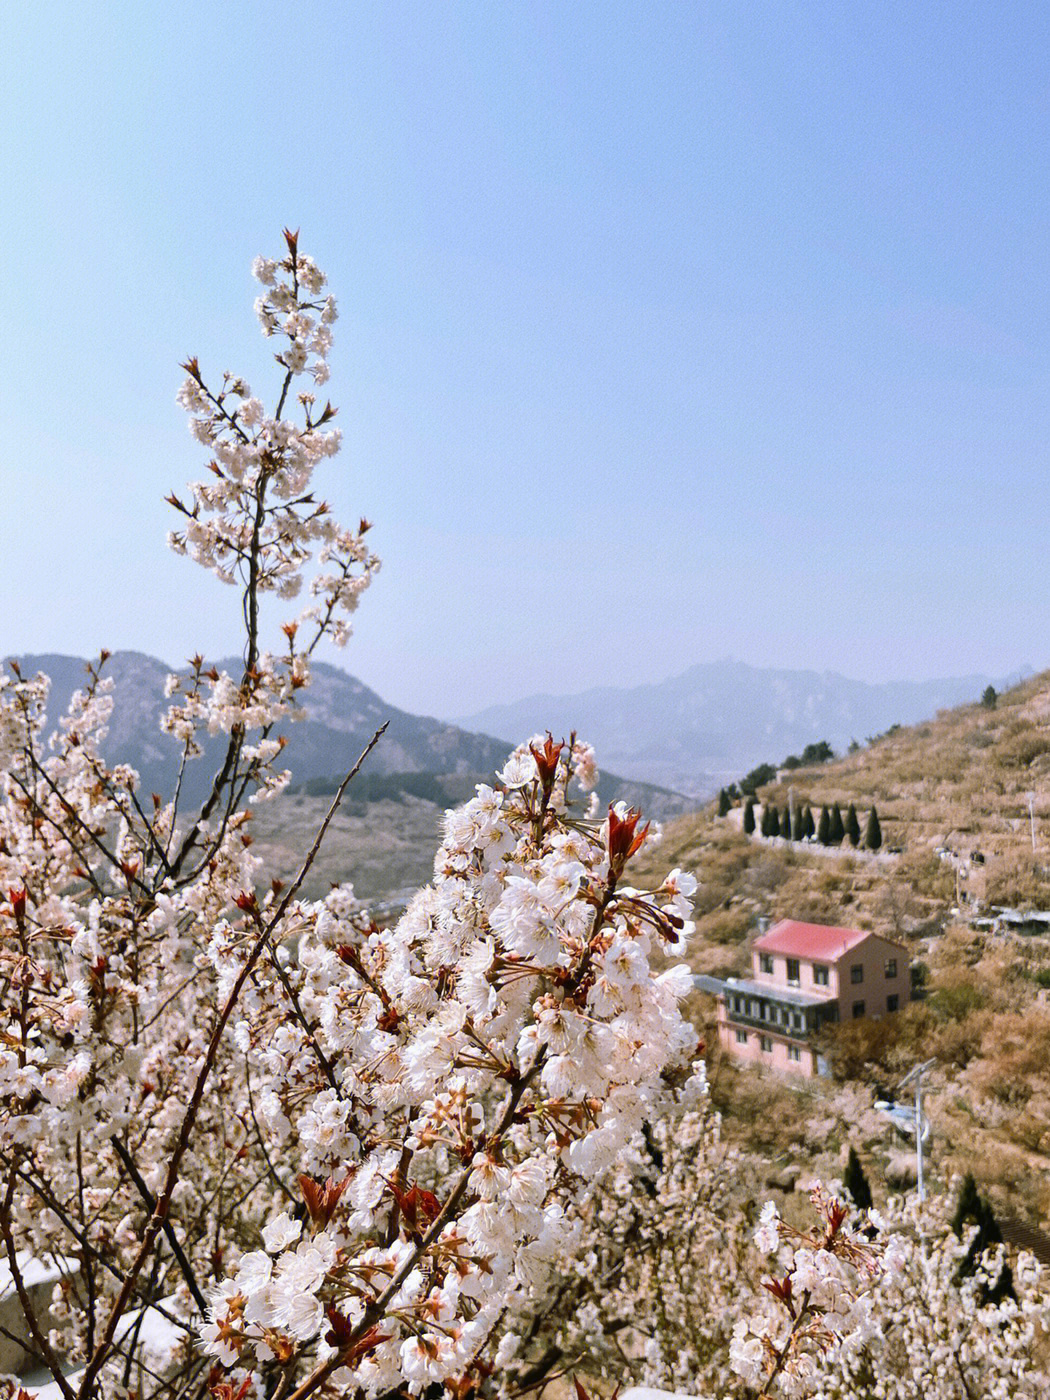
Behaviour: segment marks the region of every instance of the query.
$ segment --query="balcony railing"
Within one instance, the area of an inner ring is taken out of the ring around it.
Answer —
[[[749,1027],[790,1039],[805,1040],[829,1023],[838,1021],[838,1002],[832,997],[819,997],[789,989],[778,989],[767,984],[738,980],[725,981],[709,977],[698,977],[697,982],[702,989],[720,997],[724,1005],[727,1022],[732,1025]]]
[[[727,1003],[726,1012],[727,1023],[732,1026],[745,1026],[790,1039],[805,1039],[819,1028],[807,1019],[801,1026],[796,1022],[787,1023],[780,1021],[733,1010]]]

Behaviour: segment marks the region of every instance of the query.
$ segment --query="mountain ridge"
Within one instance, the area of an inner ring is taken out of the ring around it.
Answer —
[[[841,751],[853,738],[860,741],[893,725],[923,722],[942,709],[976,699],[988,684],[999,686],[1007,683],[982,674],[914,681],[863,682],[829,671],[755,667],[740,661],[724,660],[697,664],[665,680],[630,687],[600,686],[567,695],[537,694],[518,701],[488,707],[454,721],[489,733],[532,732],[541,725],[576,729],[619,771],[630,777],[645,771],[648,779],[702,798],[761,762],[776,762],[822,738]]]
[[[388,703],[357,678],[328,662],[313,662],[310,687],[302,694],[306,717],[288,724],[283,760],[297,785],[346,773],[383,722],[390,726],[368,761],[368,772],[380,776],[425,773],[481,779],[501,768],[513,746],[543,726],[538,726],[510,741],[462,728],[448,721],[412,714]],[[104,672],[114,679],[114,707],[101,752],[108,762],[125,761],[138,771],[144,791],[171,792],[177,769],[180,747],[160,730],[158,720],[169,703],[163,691],[172,667],[143,652],[115,651],[108,657]],[[61,653],[24,654],[17,658],[25,676],[41,671],[51,678],[47,728],[53,729],[75,690],[85,684],[85,659]],[[643,780],[626,782],[609,772],[601,795],[643,803],[658,817],[688,810],[688,799]],[[191,805],[203,800],[226,745],[225,735],[204,736],[204,757],[188,765],[182,793]],[[240,675],[241,660],[227,658],[214,661],[217,669]]]

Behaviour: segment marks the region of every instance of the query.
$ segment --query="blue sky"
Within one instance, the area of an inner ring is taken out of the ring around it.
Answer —
[[[176,660],[237,645],[237,597],[164,547],[166,492],[199,474],[203,461],[173,400],[185,354],[267,384],[267,352],[251,313],[250,258],[275,251],[286,222],[327,271],[341,306],[330,386],[346,440],[324,489],[347,517],[368,514],[384,565],[340,662],[397,704],[446,715],[532,692],[655,679],[728,653],[752,663],[827,668],[874,680],[1048,665],[1044,539],[1048,510],[1050,8],[1037,4],[790,3],[224,4],[38,4],[9,11],[0,38],[4,368],[0,652],[134,647]]]

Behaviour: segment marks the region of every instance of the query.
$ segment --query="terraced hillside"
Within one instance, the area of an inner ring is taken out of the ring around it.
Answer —
[[[972,1168],[1004,1212],[1050,1225],[1050,937],[1037,933],[995,929],[983,919],[992,904],[1050,910],[1050,672],[999,696],[993,709],[975,703],[940,714],[924,724],[888,733],[854,753],[815,769],[794,769],[758,791],[759,799],[782,806],[790,799],[813,806],[856,803],[862,822],[873,802],[880,816],[885,846],[877,859],[844,845],[836,849],[742,835],[740,805],[720,819],[712,808],[667,823],[662,844],[646,855],[651,872],[676,864],[693,870],[700,880],[697,933],[691,955],[695,970],[725,975],[745,968],[749,941],[760,919],[786,917],[873,929],[905,943],[925,982],[925,995],[898,1015],[839,1027],[833,1047],[835,1082],[795,1089],[723,1063],[714,1051],[715,1094],[733,1131],[755,1146],[812,1164],[816,1150],[813,1127],[842,1094],[853,1095],[854,1136],[877,1176],[899,1168],[903,1146],[869,1109],[876,1093],[891,1087],[917,1060],[936,1057],[930,1096],[933,1179],[945,1185],[953,1172]],[[696,1015],[711,1018],[711,1004],[698,993]],[[1035,852],[1027,794],[1033,796]]]

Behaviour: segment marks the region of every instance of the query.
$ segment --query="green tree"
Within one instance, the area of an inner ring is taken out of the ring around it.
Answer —
[[[958,1282],[976,1272],[982,1253],[1002,1242],[1002,1235],[990,1203],[978,1190],[973,1174],[968,1172],[963,1182],[952,1223],[953,1230],[960,1239],[968,1226],[977,1225],[977,1231],[965,1257],[961,1263],[956,1277]],[[995,1283],[981,1289],[982,1303],[998,1303],[1008,1296],[1014,1296],[1011,1268],[1005,1262]]]
[[[870,812],[866,826],[864,837],[864,843],[866,848],[872,851],[878,851],[882,843],[882,835],[880,823],[876,809],[873,804]]]
[[[805,838],[809,839],[815,835],[816,827],[811,807],[807,804],[804,811],[804,815],[803,819],[804,825],[803,833]]]
[[[728,793],[724,787],[719,791],[718,806],[718,813],[719,817],[725,817],[731,809],[732,804]]]
[[[981,701],[982,706],[987,709],[992,710],[996,708],[998,698],[998,694],[994,686],[989,684],[982,694]]]
[[[832,808],[830,816],[830,843],[837,846],[841,844],[845,836],[845,828],[839,803],[835,802]]]
[[[775,804],[767,804],[764,810],[763,835],[770,837],[775,837],[779,835],[779,810]]]
[[[845,823],[845,832],[851,846],[855,848],[860,844],[861,832],[855,805],[852,801],[849,806]]]
[[[855,1205],[860,1209],[870,1209],[873,1203],[870,1185],[854,1147],[850,1144],[847,1164],[843,1176],[843,1183]]]
[[[830,842],[830,816],[827,806],[822,806],[816,834],[818,843],[822,845],[827,846]]]
[[[779,835],[785,839],[791,840],[791,816],[789,807],[785,807],[780,814],[779,821]]]
[[[776,774],[776,769],[772,764],[762,763],[740,780],[740,788],[743,793],[750,796],[756,795],[758,788],[774,781]]]
[[[796,804],[794,810],[791,831],[791,839],[794,841],[800,841],[804,838],[805,832],[805,826],[804,813],[800,804]]]
[[[806,766],[821,764],[831,761],[835,756],[832,747],[825,739],[817,742],[806,745],[802,752],[801,759],[802,764]]]
[[[744,834],[749,836],[753,834],[756,826],[754,809],[755,805],[753,797],[748,797],[744,810],[743,821],[743,830]]]

